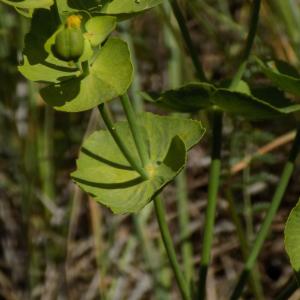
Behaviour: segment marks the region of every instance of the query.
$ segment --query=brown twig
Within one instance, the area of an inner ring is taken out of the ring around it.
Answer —
[[[249,155],[239,162],[231,167],[230,172],[231,175],[234,175],[238,173],[244,169],[250,164],[252,160],[258,156],[260,156],[268,153],[294,140],[296,133],[296,131],[291,131],[277,138],[273,141],[258,149],[253,155]]]

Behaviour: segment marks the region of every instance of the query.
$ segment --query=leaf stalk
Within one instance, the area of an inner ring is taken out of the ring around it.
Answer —
[[[146,180],[148,179],[148,175],[144,169],[140,164],[138,164],[125,144],[120,137],[115,128],[107,108],[105,104],[100,104],[98,107],[99,111],[108,130],[122,153],[127,160],[130,165]]]

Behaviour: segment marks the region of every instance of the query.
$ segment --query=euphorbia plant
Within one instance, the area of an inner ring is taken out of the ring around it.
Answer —
[[[192,298],[192,292],[181,271],[167,226],[163,204],[159,194],[179,174],[186,164],[188,150],[200,141],[204,133],[204,129],[199,121],[176,116],[161,116],[150,113],[136,114],[127,93],[134,75],[130,52],[126,43],[118,37],[110,37],[119,21],[134,16],[160,4],[163,0],[132,0],[48,1],[26,0],[17,2],[4,0],[2,1],[13,6],[21,13],[32,17],[30,30],[25,39],[23,64],[19,68],[20,72],[29,79],[43,84],[40,93],[45,102],[58,110],[66,112],[81,112],[94,108],[98,108],[107,129],[93,132],[83,143],[77,162],[77,169],[70,175],[75,183],[98,202],[108,207],[115,213],[137,213],[153,200],[160,229],[171,264],[183,299],[187,300]],[[207,208],[201,259],[199,285],[197,298],[205,299],[206,275],[210,262],[217,197],[221,174],[222,125],[224,114],[232,115],[252,121],[261,120],[272,120],[296,113],[300,110],[300,106],[287,99],[279,89],[299,95],[298,79],[289,74],[283,74],[256,59],[262,71],[277,87],[264,87],[276,92],[277,97],[273,98],[251,88],[242,78],[251,53],[259,20],[260,0],[254,0],[248,36],[239,68],[228,84],[212,82],[206,78],[177,0],[169,0],[194,66],[197,80],[168,91],[163,91],[159,95],[145,94],[145,98],[159,105],[178,112],[195,112],[205,110],[212,115],[212,145]],[[288,161],[266,217],[248,258],[243,272],[231,298],[238,299],[255,262],[283,196],[292,173],[299,150],[300,136],[298,132]],[[108,102],[119,97],[127,120],[115,123],[110,116]],[[288,237],[297,215],[296,207],[288,223],[286,232]],[[296,271],[298,271],[298,257],[292,259]],[[290,254],[290,241],[287,237],[287,249]]]
[[[133,70],[128,45],[118,37],[108,37],[116,26],[120,14],[123,18],[143,11],[157,5],[161,1],[140,1],[132,3],[132,1],[103,1],[83,4],[79,2],[55,1],[52,6],[34,7],[30,32],[25,36],[24,61],[19,70],[28,79],[46,84],[40,92],[43,99],[57,110],[68,112],[78,112],[97,107],[108,129],[95,132],[83,143],[76,170],[72,175],[73,180],[96,200],[112,209],[116,213],[127,213],[138,212],[153,199],[163,237],[183,299],[189,299],[190,293],[180,270],[165,219],[163,205],[158,196],[162,190],[182,169],[186,163],[187,151],[199,141],[204,133],[204,129],[199,121],[174,117],[166,117],[145,113],[136,116],[126,92],[132,82]],[[122,122],[115,123],[111,120],[106,103],[119,96],[127,119]],[[31,6],[25,7],[29,2],[24,1],[22,9],[31,9]]]

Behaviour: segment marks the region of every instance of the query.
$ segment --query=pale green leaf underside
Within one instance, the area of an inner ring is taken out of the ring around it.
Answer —
[[[53,0],[30,0],[18,1],[0,0],[4,3],[18,8],[27,9],[46,8],[51,8],[49,7],[53,4]]]
[[[87,21],[85,25],[86,31],[85,36],[87,37],[90,42],[92,46],[96,46],[102,43],[115,28],[117,23],[117,21],[116,17],[110,16],[103,16],[99,17],[94,17]]]
[[[60,78],[72,77],[81,74],[76,67],[70,68],[72,67],[61,66],[49,63],[44,64],[40,63],[36,64],[30,64],[26,56],[24,56],[24,61],[22,65],[18,67],[19,71],[23,74],[23,76],[32,81],[41,82],[47,82],[51,83],[56,82],[58,83]]]
[[[80,77],[75,77],[46,87],[41,90],[42,97],[49,105],[53,106],[58,110],[69,112],[77,112],[87,110],[112,99],[125,93],[131,83],[133,72],[133,68],[131,63],[129,50],[127,44],[123,41],[117,38],[110,38],[103,47],[94,63],[90,66],[90,70],[88,75],[82,78]]]
[[[292,267],[297,273],[300,272],[300,200],[299,200],[298,204],[294,207],[290,214],[286,224],[284,233],[285,237],[285,247],[290,259]]]
[[[127,161],[116,145],[108,131],[104,130],[94,132],[84,143],[82,147],[79,159],[77,161],[77,170],[71,174],[76,183],[85,191],[90,194],[99,202],[109,207],[116,213],[124,213],[137,212],[150,202],[155,195],[180,172],[184,165],[186,160],[186,149],[190,148],[200,140],[204,133],[204,129],[198,121],[178,118],[157,116],[150,113],[144,113],[138,117],[138,121],[143,131],[143,136],[145,140],[150,158],[150,162],[146,169],[149,174],[149,180],[143,180],[137,172],[130,167]],[[116,130],[124,141],[134,157],[138,160],[138,156],[132,136],[127,122],[120,122],[115,125]]]
[[[162,0],[115,0],[113,1],[108,3],[101,9],[101,13],[112,14],[128,14],[135,13],[149,9],[158,5],[162,3]]]

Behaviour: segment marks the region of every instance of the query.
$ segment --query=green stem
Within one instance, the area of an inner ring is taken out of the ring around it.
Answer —
[[[135,228],[141,248],[144,256],[145,262],[146,267],[152,275],[154,288],[154,298],[158,300],[164,300],[168,299],[167,288],[161,278],[162,272],[161,262],[159,258],[156,250],[151,242],[152,242],[147,233],[145,219],[141,214],[133,215],[133,220]],[[143,210],[141,213],[145,212]]]
[[[161,198],[154,198],[154,205],[160,229],[161,233],[167,253],[169,258],[181,293],[184,300],[190,300],[189,291],[183,276],[180,270],[176,257],[175,249],[174,249],[171,237],[166,221],[164,208],[161,202]],[[128,96],[124,96],[121,98],[123,107],[127,117],[131,131],[135,141],[141,159],[143,163],[147,163],[148,158],[146,150],[146,146],[143,140],[142,133],[136,121],[136,116],[134,111],[129,100]],[[115,135],[115,140],[118,145],[124,148],[125,146],[116,134],[115,130],[109,129],[112,135]],[[102,115],[104,120],[108,126],[108,128],[113,128],[109,118],[106,114],[102,112]]]
[[[190,296],[189,289],[184,278],[178,262],[176,256],[176,254],[172,240],[165,217],[166,213],[163,205],[162,200],[159,196],[154,199],[154,205],[158,223],[167,254],[170,262],[177,282],[181,295],[184,300],[190,300]]]
[[[258,25],[260,8],[261,4],[261,0],[254,0],[254,4],[252,10],[252,14],[250,22],[250,27],[249,32],[247,38],[245,49],[241,60],[241,63],[238,70],[235,75],[231,83],[230,88],[233,89],[235,88],[241,79],[244,73],[250,54],[252,50]]]
[[[235,204],[232,192],[230,188],[231,184],[229,182],[226,192],[225,191],[227,201],[228,201],[229,206],[229,210],[231,217],[236,229],[240,245],[243,258],[245,260],[247,259],[249,252],[248,241],[247,243],[246,235],[238,214]],[[256,265],[255,267],[251,272],[249,280],[249,283],[254,294],[257,300],[260,300],[264,298],[263,295],[263,291],[260,280],[258,271],[257,273],[256,271],[257,267]]]
[[[142,96],[137,92],[141,90],[142,90],[141,83],[140,75],[138,71],[138,64],[134,43],[133,36],[130,31],[130,26],[131,22],[129,21],[125,21],[121,23],[120,24],[121,28],[124,28],[124,33],[123,31],[122,36],[126,41],[129,47],[131,55],[131,60],[135,71],[135,75],[132,82],[130,89],[130,90],[132,97],[132,101],[135,112],[140,113],[144,111],[144,108]]]
[[[230,299],[235,300],[239,299],[243,291],[245,284],[252,269],[255,263],[259,253],[267,236],[274,217],[276,214],[284,195],[293,172],[295,165],[295,161],[299,151],[300,151],[300,130],[299,128],[288,160],[288,161],[285,165],[281,178],[276,190],[269,209],[259,232],[257,236],[249,256],[244,267],[244,269],[241,275]]]
[[[137,117],[134,111],[131,103],[127,94],[121,96],[121,100],[130,128],[136,145],[142,164],[143,168],[144,167],[148,164],[149,160],[148,152],[143,137],[143,133],[138,123]]]
[[[55,174],[53,159],[54,151],[54,141],[53,139],[55,112],[52,107],[46,106],[45,108],[44,127],[40,137],[40,143],[39,147],[41,150],[40,173],[43,188],[42,189],[45,196],[52,200],[55,199],[55,186],[54,182]]]
[[[177,210],[179,222],[179,232],[181,243],[181,252],[183,263],[184,276],[188,286],[191,290],[192,286],[193,274],[193,257],[192,244],[189,238],[190,237],[189,226],[189,213],[188,200],[187,181],[186,170],[184,169],[175,179],[176,183],[177,197],[176,196],[177,204]],[[182,53],[179,48],[176,44],[176,40],[169,27],[165,24],[164,28],[166,44],[170,50],[170,58],[168,62],[168,70],[169,86],[172,88],[176,88],[181,84],[182,80]],[[171,12],[170,8],[165,2],[166,12],[167,16],[169,16]],[[172,26],[172,22],[177,22],[173,17],[170,21]],[[183,115],[178,114],[179,117]]]
[[[217,201],[217,198],[220,180],[221,163],[220,159],[221,155],[222,125],[223,113],[217,110],[213,112],[212,152],[211,155],[212,160],[210,168],[209,180],[208,195],[208,200],[206,212],[205,216],[204,235],[202,248],[201,261],[199,275],[199,290],[198,299],[205,299],[207,270],[211,259],[211,251],[213,239],[213,234]]]
[[[285,27],[288,35],[291,40],[291,42],[297,56],[298,60],[300,60],[300,36],[298,28],[300,24],[298,16],[299,12],[299,8],[298,4],[294,1],[286,0],[288,1],[274,0],[273,1],[269,1],[270,3],[271,8],[277,15],[274,19],[275,22],[277,22],[279,16],[284,24]]]
[[[129,163],[144,179],[148,179],[148,176],[146,172],[140,164],[138,164],[134,158],[129,150],[123,142],[116,130],[108,112],[107,107],[103,104],[102,104],[98,106],[100,113],[107,128],[122,153]]]
[[[192,60],[193,64],[195,68],[198,79],[202,81],[207,81],[206,78],[205,74],[202,67],[198,57],[197,51],[191,38],[186,22],[179,5],[177,0],[169,0],[174,14],[179,26],[184,40]]]
[[[184,272],[186,281],[190,287],[192,283],[193,273],[193,260],[192,245],[189,239],[190,232],[189,231],[189,220],[188,199],[186,181],[187,180],[185,170],[178,175],[176,179],[178,204],[178,214],[180,229],[181,245],[181,249],[183,260]]]
[[[250,168],[248,165],[243,171],[243,182],[242,186],[244,205],[244,215],[246,227],[246,233],[247,245],[250,245],[253,239],[254,230],[253,225],[253,212],[252,205],[251,196],[248,190],[248,184],[250,181]]]

